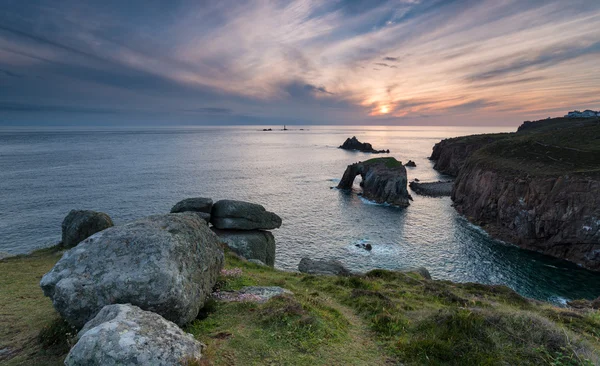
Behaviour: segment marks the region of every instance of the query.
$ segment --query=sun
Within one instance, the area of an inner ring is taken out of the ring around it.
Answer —
[[[389,107],[390,106],[384,105],[380,107],[380,112],[381,114],[385,114],[389,113]]]

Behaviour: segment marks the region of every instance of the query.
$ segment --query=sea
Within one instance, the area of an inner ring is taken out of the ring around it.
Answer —
[[[377,268],[400,270],[425,266],[434,279],[506,285],[526,297],[562,304],[571,299],[600,297],[600,275],[568,262],[521,249],[511,244],[495,240],[456,212],[449,197],[436,198],[420,196],[412,192],[413,200],[407,209],[377,204],[361,198],[358,177],[352,192],[335,189],[347,165],[374,157],[369,154],[338,149],[345,139],[353,136],[370,143],[377,149],[389,149],[392,156],[403,162],[413,160],[418,167],[407,168],[409,181],[416,178],[423,182],[451,179],[434,170],[429,157],[434,144],[444,138],[473,134],[515,131],[513,127],[431,127],[315,126],[275,127],[232,126],[228,127],[108,128],[26,128],[4,127],[0,129],[0,252],[15,255],[54,245],[60,241],[62,220],[71,209],[89,209],[108,213],[117,225],[149,215],[165,213],[179,200],[190,197],[210,197],[214,200],[233,199],[258,203],[282,217],[283,227],[274,231],[277,245],[275,267],[294,272],[302,257],[339,260],[353,271],[362,272]],[[371,252],[361,248],[367,243],[372,245]]]

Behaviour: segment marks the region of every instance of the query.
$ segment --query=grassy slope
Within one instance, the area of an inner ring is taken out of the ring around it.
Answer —
[[[506,138],[491,144],[477,151],[472,157],[470,163],[482,163],[497,169],[524,173],[534,176],[539,176],[563,174],[585,174],[596,175],[600,174],[600,119],[568,119],[558,118],[554,119],[535,122],[533,126],[517,133],[511,134]]]
[[[210,302],[201,316],[185,329],[207,344],[202,364],[229,365],[275,364],[299,365],[375,365],[404,363],[408,365],[437,364],[464,365],[529,364],[577,365],[598,363],[600,344],[600,312],[591,310],[568,310],[526,300],[506,288],[425,280],[416,274],[405,274],[378,270],[361,277],[326,277],[283,272],[246,262],[227,254],[226,268],[241,268],[242,275],[221,276],[218,286],[221,291],[237,289],[247,285],[281,286],[294,292],[293,296],[278,298],[264,304]],[[67,348],[65,333],[70,331],[58,320],[49,300],[42,296],[37,282],[59,257],[51,251],[43,251],[30,256],[0,261],[1,284],[0,301],[2,312],[0,349],[7,346],[16,351],[16,356],[8,361],[8,365],[24,364],[59,365]],[[45,344],[58,343],[44,350],[37,335],[48,324],[42,338]]]

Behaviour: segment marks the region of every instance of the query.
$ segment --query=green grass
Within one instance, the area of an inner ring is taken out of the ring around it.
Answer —
[[[399,161],[393,157],[382,157],[378,158],[373,158],[365,161],[362,163],[369,164],[374,164],[382,162],[385,162],[385,166],[388,168],[394,168],[401,167],[403,166],[402,162]]]
[[[230,254],[226,254],[226,269],[241,268],[241,275],[220,276],[217,287],[222,291],[239,289],[247,285],[281,286],[294,293],[273,299],[265,304],[209,302],[198,318],[185,329],[207,345],[200,365],[366,365],[398,364],[415,365],[591,365],[600,363],[600,312],[588,309],[578,310],[557,308],[547,304],[525,299],[506,287],[427,280],[417,274],[375,270],[361,276],[340,277],[316,276],[278,271],[244,261]],[[57,317],[49,300],[43,297],[38,285],[41,275],[51,268],[59,256],[53,251],[45,251],[29,256],[0,261],[2,291],[0,291],[2,346],[14,349],[10,359],[0,360],[9,365],[31,364],[60,365],[72,341],[74,330]]]

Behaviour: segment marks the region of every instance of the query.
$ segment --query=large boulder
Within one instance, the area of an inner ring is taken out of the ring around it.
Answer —
[[[223,253],[219,240],[199,217],[192,213],[183,213],[151,216],[99,232],[65,253],[52,270],[43,277],[40,284],[45,295],[51,298],[57,311],[72,325],[82,326],[99,312],[106,304],[129,303],[157,313],[179,325],[184,325],[194,319],[214,286],[223,263]]]
[[[314,260],[306,257],[302,258],[298,266],[298,270],[303,273],[321,275],[339,275],[346,276],[352,274],[341,262],[334,260],[325,261],[321,260]]]
[[[105,213],[88,210],[71,210],[62,222],[62,247],[70,248],[75,246],[90,236],[98,232],[114,226],[112,219]]]
[[[268,211],[261,205],[242,201],[228,200],[220,200],[214,204],[211,215],[211,222],[216,228],[221,229],[246,230],[272,230],[280,227],[282,223],[282,219],[274,213]]]
[[[276,248],[274,236],[271,232],[259,230],[255,231],[221,230],[213,228],[213,230],[226,245],[235,253],[249,260],[258,260],[269,266],[273,266],[275,259],[275,250]]]
[[[190,334],[184,332],[172,322],[166,320],[156,313],[145,311],[136,306],[119,304],[105,306],[92,320],[85,325],[78,335],[78,341],[70,351],[65,360],[65,365],[69,366],[158,365],[163,366],[180,365],[195,362],[199,362],[203,345]]]
[[[201,212],[210,214],[212,209],[213,203],[212,198],[195,197],[197,198],[188,198],[178,202],[171,208],[171,213],[192,212]]]

